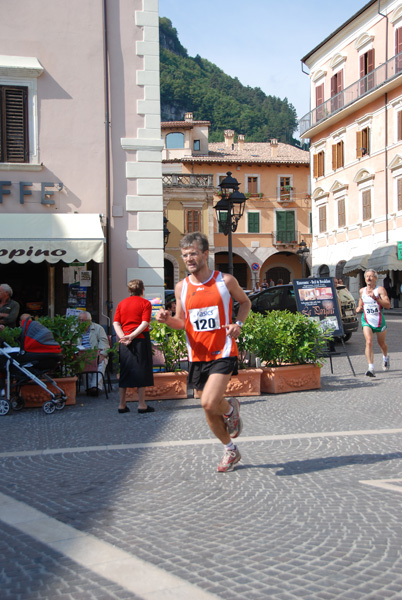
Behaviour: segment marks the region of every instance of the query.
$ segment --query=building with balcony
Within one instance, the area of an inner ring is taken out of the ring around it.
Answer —
[[[266,279],[289,281],[302,275],[302,267],[297,254],[301,240],[309,246],[311,242],[309,176],[309,156],[307,152],[273,139],[268,143],[248,143],[240,133],[235,141],[235,131],[225,130],[223,142],[209,143],[199,151],[194,152],[194,141],[200,137],[199,127],[206,128],[206,140],[210,123],[193,121],[193,114],[187,113],[184,122],[162,122],[162,138],[167,140],[169,135],[183,134],[182,138],[177,137],[186,148],[179,157],[169,156],[170,149],[163,150],[163,194],[165,215],[169,222],[168,227],[171,232],[168,245],[165,249],[165,273],[166,287],[171,288],[185,274],[178,245],[181,238],[185,233],[200,230],[208,236],[210,244],[210,267],[228,271],[227,237],[219,230],[214,208],[219,198],[219,184],[230,170],[240,184],[240,191],[247,196],[245,212],[233,237],[233,254],[234,274],[244,289],[252,289]]]
[[[350,288],[356,298],[363,281],[363,271],[369,266],[384,274],[389,271],[395,284],[401,279],[402,261],[398,256],[398,243],[402,238],[402,1],[370,1],[301,60],[308,68],[311,81],[311,109],[300,121],[300,132],[302,139],[310,139],[313,233],[312,250],[314,275],[348,276]]]

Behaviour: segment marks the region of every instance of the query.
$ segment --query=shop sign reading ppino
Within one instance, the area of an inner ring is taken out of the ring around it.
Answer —
[[[63,187],[64,187],[62,182],[40,182],[40,189],[36,190],[28,189],[34,186],[34,182],[22,182],[0,181],[0,204],[3,204],[3,196],[9,196],[14,194],[18,194],[20,204],[25,204],[25,196],[31,196],[35,193],[40,193],[41,204],[48,205],[53,205],[55,202],[53,198],[55,191],[48,188],[56,188],[56,191],[62,191]],[[17,192],[19,187],[19,193]]]

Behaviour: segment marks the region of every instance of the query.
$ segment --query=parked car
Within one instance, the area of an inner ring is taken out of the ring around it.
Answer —
[[[263,314],[268,311],[277,310],[287,310],[294,313],[297,312],[297,307],[294,288],[292,284],[283,284],[285,285],[274,286],[250,296],[251,304],[251,311]],[[339,286],[336,289],[341,309],[341,315],[344,332],[344,341],[348,341],[351,337],[353,332],[358,331],[358,321],[356,313],[356,305],[352,295],[345,286]],[[234,311],[237,315],[238,303],[234,303]]]

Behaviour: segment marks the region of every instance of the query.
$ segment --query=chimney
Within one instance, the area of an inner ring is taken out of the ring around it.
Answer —
[[[225,145],[226,147],[230,147],[232,150],[234,146],[234,137],[235,133],[234,130],[226,130],[224,131]]]
[[[184,120],[187,122],[192,122],[193,120],[193,113],[191,112],[187,112],[186,114],[185,112]]]
[[[242,152],[244,149],[244,143],[245,137],[243,134],[239,134],[238,137],[238,148],[239,152]]]
[[[271,150],[271,154],[272,158],[277,158],[278,148],[278,140],[274,138],[270,140]]]

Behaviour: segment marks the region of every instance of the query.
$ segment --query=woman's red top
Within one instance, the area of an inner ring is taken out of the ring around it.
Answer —
[[[141,296],[130,296],[119,303],[115,312],[114,321],[119,322],[125,335],[131,334],[143,321],[150,322],[152,313],[152,306],[149,300],[147,300]],[[138,337],[140,338],[144,338],[142,332]],[[149,326],[148,328],[144,331],[149,331]]]

